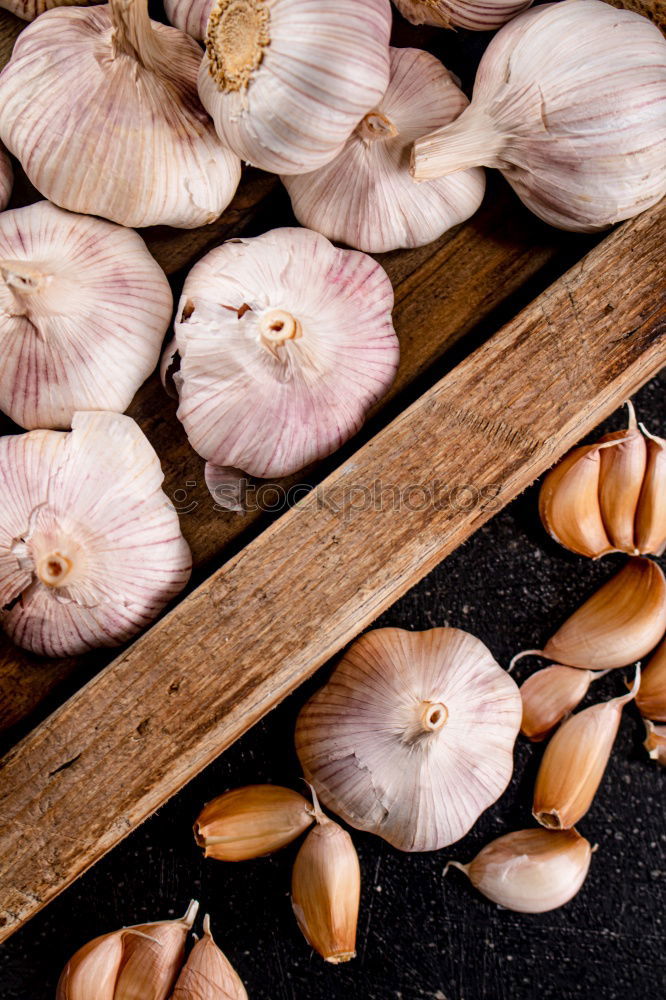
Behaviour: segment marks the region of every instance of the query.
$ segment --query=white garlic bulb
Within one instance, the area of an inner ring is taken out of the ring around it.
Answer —
[[[141,227],[159,224],[190,228],[213,222],[230,202],[240,179],[240,160],[222,145],[197,96],[196,81],[202,52],[196,42],[181,31],[149,20],[146,0],[111,0],[108,5],[87,8],[67,7],[47,11],[20,34],[10,61],[0,75],[0,139],[17,156],[34,186],[53,202],[72,211],[101,216],[127,226]]]
[[[398,628],[383,628],[366,633],[349,648],[327,684],[303,707],[296,727],[296,748],[305,776],[325,804],[353,827],[379,834],[397,848],[407,851],[431,851],[459,840],[505,789],[513,772],[513,749],[523,715],[518,687],[477,638],[456,628],[436,628],[415,634]]]
[[[385,271],[371,258],[355,251],[338,249],[322,236],[305,229],[284,228],[250,239],[234,239],[208,253],[188,274],[174,325],[181,366],[174,376],[180,399],[178,415],[195,450],[212,465],[235,468],[258,477],[285,476],[334,451],[360,428],[369,407],[387,390],[394,378],[400,349],[391,320],[393,290]]]
[[[48,9],[59,6],[67,6],[72,5],[81,6],[85,6],[92,3],[99,2],[99,0],[0,0],[0,9],[6,9],[20,18],[27,21],[31,21]]]
[[[531,5],[532,0],[394,0],[395,5],[405,18],[415,25],[426,24],[445,28],[460,27],[470,30],[486,31],[496,29]]]
[[[615,9],[601,0],[566,0],[528,10],[501,29],[485,51],[477,75],[471,104],[455,122],[415,142],[412,171],[417,179],[430,179],[479,165],[499,168],[525,204],[543,220],[562,229],[592,232],[633,216],[655,204],[666,192],[666,40],[655,25],[635,12]]]
[[[8,205],[13,183],[13,173],[11,164],[9,158],[0,147],[0,212]]]
[[[328,237],[367,252],[382,252],[404,247],[421,246],[433,241],[448,229],[470,217],[479,208],[485,189],[485,176],[481,169],[462,171],[439,180],[415,183],[409,171],[409,151],[416,138],[455,119],[469,102],[440,61],[426,51],[391,48],[391,75],[387,91],[373,110],[366,114],[337,156],[329,163],[313,172],[281,178],[290,195],[295,215],[302,224]]]
[[[119,645],[147,626],[188,581],[191,567],[190,551],[181,533],[178,516],[161,489],[163,477],[158,457],[133,419],[110,412],[75,413],[71,432],[37,430],[0,438],[0,625],[15,643],[36,653],[49,656],[77,655],[95,647]]]
[[[3,346],[3,362],[0,372],[0,408],[19,425],[28,428],[68,428],[76,410],[106,410],[124,412],[138,388],[156,366],[172,312],[172,294],[164,272],[150,254],[141,237],[134,231],[93,217],[71,214],[44,201],[0,215],[0,334]]]
[[[205,38],[207,25],[212,3],[212,0],[164,0],[164,6],[166,14],[170,23],[200,41]]]
[[[241,158],[260,168],[282,174],[300,173],[317,168],[332,159],[366,112],[375,107],[387,88],[389,68],[388,46],[391,23],[390,0],[214,0],[206,34],[206,54],[199,75],[199,97],[213,118],[220,138]]]

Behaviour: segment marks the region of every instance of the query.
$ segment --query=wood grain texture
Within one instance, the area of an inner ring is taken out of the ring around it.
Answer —
[[[447,488],[468,483],[478,492],[500,486],[499,506],[506,504],[666,362],[666,305],[662,278],[666,232],[666,208],[658,207],[620,228],[334,472],[316,490],[239,553],[0,761],[0,814],[4,819],[0,850],[0,937],[8,936],[133,829],[493,514],[484,503],[466,511],[446,502]],[[359,502],[359,488],[412,486],[411,504]],[[431,492],[439,482],[438,503],[418,503],[416,488]]]

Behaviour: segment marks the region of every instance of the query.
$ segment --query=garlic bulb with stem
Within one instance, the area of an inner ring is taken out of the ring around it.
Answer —
[[[164,0],[164,8],[169,22],[175,27],[185,32],[194,38],[200,41],[204,40],[212,4],[212,0]]]
[[[666,640],[664,640],[653,654],[642,674],[641,686],[636,697],[636,703],[641,715],[648,719],[666,722]]]
[[[161,489],[163,477],[158,457],[136,423],[128,417],[102,411],[74,414],[71,432],[37,430],[0,439],[0,625],[15,643],[42,656],[70,656],[98,647],[120,645],[146,626],[187,583],[191,567],[190,550],[181,533],[178,516]]]
[[[443,65],[430,53],[416,49],[392,47],[388,88],[380,101],[367,113],[334,159],[316,171],[282,178],[290,196],[295,215],[302,224],[334,240],[367,252],[378,253],[404,247],[416,247],[432,242],[448,229],[470,217],[481,204],[485,188],[485,178],[482,170],[463,171],[444,179],[416,184],[409,171],[409,149],[415,138],[454,119],[469,102]]]
[[[258,477],[289,475],[338,448],[361,427],[367,410],[392,385],[400,350],[391,320],[394,291],[382,267],[365,254],[336,248],[321,235],[300,228],[277,229],[257,238],[232,240],[211,251],[189,271],[174,324],[181,368],[173,375],[180,399],[178,415],[195,450],[213,466],[230,467]]]
[[[125,411],[139,387],[156,366],[172,312],[172,296],[168,280],[139,235],[131,230],[93,217],[72,214],[43,201],[0,215],[0,333],[3,343],[3,364],[0,370],[0,407],[14,422],[25,428],[68,428],[76,410]]]
[[[220,141],[197,96],[196,82],[202,53],[197,43],[183,32],[149,20],[146,0],[110,0],[109,4],[96,7],[63,7],[46,12],[20,34],[9,62],[0,75],[0,138],[20,161],[33,185],[49,200],[71,211],[101,216],[132,228],[161,224],[190,229],[216,220],[230,201],[240,180],[240,161]]]
[[[199,73],[199,94],[223,141],[241,158],[258,167],[280,174],[300,173],[319,168],[335,156],[364,115],[380,101],[387,87],[389,68],[388,48],[392,11],[387,0],[214,0],[206,32],[206,54]]]
[[[646,437],[647,455],[647,463],[636,514],[636,543],[639,553],[662,555],[666,549],[666,440],[650,433],[642,424],[642,430]]]
[[[471,104],[456,121],[415,142],[412,171],[418,180],[433,179],[478,165],[499,168],[524,203],[544,221],[559,228],[576,231],[595,231],[632,217],[657,203],[666,192],[666,41],[657,27],[636,12],[616,9],[599,0],[566,0],[527,10],[501,29],[484,52],[476,78]]]
[[[353,827],[377,834],[402,851],[432,851],[459,840],[506,788],[513,772],[513,749],[522,716],[520,694],[512,678],[496,663],[488,649],[474,636],[455,628],[439,628],[413,633],[397,628],[381,628],[367,633],[351,645],[328,682],[302,709],[296,726],[296,748],[305,775],[324,804]]]
[[[62,6],[86,6],[93,3],[100,2],[100,0],[0,0],[0,9],[6,9],[18,17],[27,21],[31,21],[46,11],[52,8]]]
[[[656,726],[652,721],[645,719],[646,738],[643,745],[648,752],[650,758],[662,766],[666,766],[666,725]]]
[[[526,913],[543,913],[563,906],[578,893],[587,875],[593,851],[589,842],[574,830],[552,831],[541,829],[526,829],[501,836],[484,847],[470,863],[464,864],[454,861],[448,862],[444,874],[452,867],[463,871],[476,889],[492,901],[510,910]]]
[[[520,687],[523,710],[521,732],[534,743],[543,740],[558,724],[570,712],[583,700],[592,682],[604,676],[608,671],[594,671],[560,665],[554,665],[537,671],[527,678]]]
[[[197,941],[180,973],[170,1000],[248,1000],[246,991],[240,978],[231,964],[213,939],[210,927],[210,919],[207,913],[203,922],[204,937]]]
[[[529,6],[533,0],[393,0],[397,8],[404,17],[415,25],[426,24],[446,28],[461,27],[469,30],[484,31],[495,30]]]
[[[9,201],[12,189],[13,181],[13,170],[9,159],[5,152],[0,147],[0,211],[5,209]]]

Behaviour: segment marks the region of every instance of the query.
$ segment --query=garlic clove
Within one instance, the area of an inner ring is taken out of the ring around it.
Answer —
[[[662,555],[666,549],[666,440],[650,434],[646,429],[642,428],[647,438],[647,464],[636,515],[636,544],[638,551],[644,554]]]
[[[199,41],[203,41],[205,38],[208,20],[213,0],[165,0],[164,6],[167,17],[171,24]]]
[[[400,348],[391,320],[393,290],[387,275],[373,259],[358,252],[338,249],[320,235],[304,229],[278,229],[253,239],[231,240],[207,254],[188,274],[174,325],[181,367],[174,377],[180,400],[178,415],[195,450],[211,465],[233,468],[258,477],[286,476],[333,452],[361,428],[367,409],[388,390],[396,371]]]
[[[204,856],[225,861],[241,861],[269,854],[292,842],[313,823],[312,810],[304,797],[288,788],[270,785],[252,785],[230,791],[208,803],[197,820],[194,828],[196,841],[204,850]]]
[[[324,804],[357,829],[374,832],[402,851],[434,851],[461,838],[505,789],[513,771],[513,749],[523,712],[518,687],[479,640],[460,630],[442,627],[414,634],[394,627],[372,630],[353,643],[326,684],[302,709],[296,726],[296,748],[304,773]]]
[[[246,511],[247,476],[240,470],[229,467],[217,466],[207,461],[204,471],[204,476],[206,485],[217,506],[224,510],[242,514]]]
[[[447,867],[456,867],[467,875],[475,888],[490,900],[510,910],[526,913],[542,913],[558,908],[566,904],[578,893],[588,873],[592,851],[590,843],[575,830],[551,831],[540,829],[527,829],[501,836],[484,847],[468,865],[450,861]]]
[[[626,431],[613,432],[601,438],[599,444],[612,442],[614,446],[600,449],[599,505],[603,522],[612,545],[615,549],[632,554],[638,554],[634,532],[634,525],[647,459],[646,441],[638,428],[633,405],[628,401],[629,415],[629,424]]]
[[[15,423],[27,428],[68,428],[76,410],[125,411],[140,385],[155,368],[172,311],[172,296],[168,280],[139,235],[128,229],[95,218],[68,213],[44,201],[0,215],[0,333],[3,343],[3,363],[0,373],[0,407]]]
[[[631,692],[607,702],[594,705],[574,715],[562,724],[547,745],[536,780],[533,805],[533,816],[546,828],[559,830],[572,828],[588,811],[604,774],[619,727],[623,706],[636,697],[640,682],[640,669],[638,666]]]
[[[604,675],[606,671],[595,672],[588,670],[560,665],[555,665],[536,671],[520,687],[523,710],[521,731],[526,737],[535,742],[543,740],[561,720],[581,702],[587,693],[590,683]]]
[[[446,28],[461,27],[469,30],[486,31],[496,29],[531,5],[532,0],[472,0],[394,0],[395,5],[402,15],[414,25],[426,24]]]
[[[122,930],[101,936],[87,943],[69,960],[60,977],[57,988],[56,1000],[115,1000],[115,988],[119,970],[123,957],[123,941]]]
[[[391,24],[390,0],[250,0],[214,0],[206,33],[206,53],[199,75],[199,95],[214,121],[220,138],[242,159],[262,169],[282,174],[303,173],[320,167],[335,156],[363,116],[379,103],[386,88],[389,70],[388,47]]]
[[[128,417],[104,412],[74,414],[71,433],[37,430],[0,439],[0,623],[13,642],[43,656],[70,656],[101,646],[120,645],[149,623],[186,584],[192,567],[189,549],[180,531],[178,516],[161,489],[163,477],[158,457],[136,423]]]
[[[356,933],[360,900],[360,867],[357,854],[349,834],[323,814],[317,805],[315,796],[315,810],[316,824],[306,838],[298,853],[293,867],[291,892],[293,909],[300,929],[308,942],[328,963],[339,964],[353,959],[356,954]]]
[[[647,558],[631,558],[625,567],[608,581],[568,618],[544,646],[543,655],[561,664],[593,670],[625,666],[642,658],[656,646],[666,631],[666,578],[658,565]]]
[[[652,721],[645,719],[644,722],[646,730],[646,738],[643,744],[652,760],[663,766],[666,765],[666,726],[656,726]]]
[[[247,1000],[247,993],[240,978],[230,963],[214,941],[210,929],[210,917],[206,915],[203,922],[204,936],[196,943],[183,968],[177,981],[171,1000]]]
[[[663,641],[654,653],[642,674],[641,686],[636,697],[636,703],[639,710],[644,717],[649,719],[666,722],[666,641]]]
[[[0,147],[0,211],[4,210],[8,203],[11,194],[13,182],[13,170],[9,158]]]
[[[81,6],[85,6],[100,1],[98,0],[3,0],[0,3],[0,8],[8,10],[20,18],[30,22],[47,10],[55,7],[72,5]]]
[[[598,497],[602,452],[598,445],[589,445],[575,448],[546,475],[539,494],[539,511],[542,522],[551,537],[571,551],[592,558],[597,558],[614,550],[602,521]]]
[[[94,7],[61,7],[43,14],[20,34],[9,62],[0,75],[0,138],[20,161],[33,185],[49,200],[70,211],[101,216],[131,228],[160,224],[191,228],[213,222],[230,202],[240,179],[240,161],[220,141],[198,98],[196,84],[202,54],[199,45],[184,33],[148,19],[147,0],[110,0],[110,4]]]
[[[485,189],[485,178],[482,170],[464,171],[440,180],[416,184],[409,171],[408,151],[415,138],[454,119],[469,102],[443,65],[430,53],[414,49],[390,48],[390,83],[381,100],[362,120],[334,159],[316,171],[282,178],[290,196],[295,215],[302,224],[334,240],[367,252],[375,253],[427,244],[455,225],[470,217],[479,208]]]

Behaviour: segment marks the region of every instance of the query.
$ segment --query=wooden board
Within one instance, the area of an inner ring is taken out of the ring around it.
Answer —
[[[620,228],[358,451],[304,500],[248,545],[0,761],[0,815],[4,818],[0,854],[0,938],[9,935],[125,836],[492,515],[494,504],[479,503],[466,510],[446,502],[446,488],[470,484],[478,496],[499,492],[498,505],[504,505],[651,376],[666,362],[666,305],[662,278],[666,209],[662,205]],[[378,505],[360,492],[377,484],[413,489],[399,504]]]

